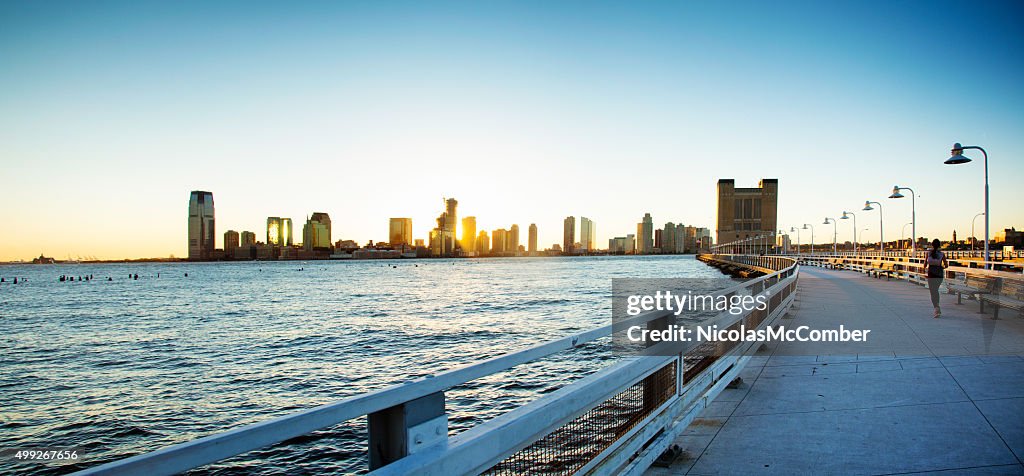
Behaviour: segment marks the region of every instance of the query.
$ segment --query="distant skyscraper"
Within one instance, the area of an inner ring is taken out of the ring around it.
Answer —
[[[193,260],[207,260],[211,258],[212,252],[215,248],[215,233],[214,202],[211,192],[199,191],[192,191],[190,196],[188,226],[188,259]]]
[[[507,241],[507,231],[504,229],[497,229],[492,231],[491,238],[491,253],[502,253],[509,250],[506,249]]]
[[[673,222],[668,222],[663,229],[661,239],[661,248],[663,253],[676,253],[675,236],[675,231],[676,227]]]
[[[291,218],[281,218],[282,242],[284,246],[293,246],[294,242],[293,237],[293,229],[294,231],[292,220]]]
[[[507,236],[508,242],[506,249],[508,251],[514,252],[518,251],[520,245],[519,236],[519,227],[517,224],[513,224],[510,229]]]
[[[530,224],[528,231],[528,251],[532,253],[538,251],[537,246],[538,241],[537,232],[537,226],[534,224]]]
[[[330,217],[325,213],[316,213],[308,218],[303,228],[303,246],[305,250],[310,251],[317,249],[327,249],[331,248],[330,230]],[[325,220],[325,223],[319,220]]]
[[[476,239],[476,251],[481,255],[490,253],[490,243],[489,237],[486,231],[480,231],[480,232]]]
[[[684,226],[684,247],[686,251],[692,253],[697,249],[697,237],[696,233],[697,229],[693,226]]]
[[[224,244],[223,248],[225,252],[225,255],[229,257],[233,256],[234,250],[239,247],[240,241],[240,237],[238,231],[229,230],[223,234]]]
[[[563,226],[563,252],[569,254],[573,253],[573,251],[575,240],[575,217],[569,216],[564,219]]]
[[[637,224],[637,253],[642,254],[651,253],[654,247],[654,233],[653,220],[650,213],[645,213],[642,222]]]
[[[718,190],[717,235],[716,240],[719,244],[732,242],[754,236],[776,231],[778,184],[778,179],[761,179],[758,188],[736,188],[734,179],[720,179],[717,186]]]
[[[413,245],[412,230],[412,218],[390,218],[389,227],[389,243],[393,246],[397,246],[402,245],[411,246]]]
[[[292,229],[292,222],[291,218],[267,217],[267,245],[290,246],[293,244]]]
[[[328,214],[323,212],[314,212],[308,219],[314,220],[321,224],[326,228],[327,236],[327,247],[329,248],[331,243],[332,229],[331,220]]]
[[[472,216],[469,216],[462,219],[462,233],[461,246],[464,251],[469,252],[476,250],[476,218]]]
[[[256,240],[255,233],[248,231],[242,231],[240,234],[241,246],[250,246],[256,244]]]
[[[596,248],[596,226],[593,221],[586,217],[581,217],[580,222],[580,242],[583,250],[588,251],[594,251]]]
[[[267,236],[266,243],[269,245],[280,245],[281,223],[280,217],[268,217],[266,229]]]
[[[445,210],[437,219],[437,227],[432,231],[430,236],[431,242],[431,253],[436,256],[451,256],[454,252],[455,248],[457,225],[457,201],[454,199],[445,199]]]

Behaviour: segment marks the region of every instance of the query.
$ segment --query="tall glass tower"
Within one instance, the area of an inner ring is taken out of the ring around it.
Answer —
[[[211,192],[201,191],[192,191],[190,195],[188,225],[188,260],[207,260],[211,258],[215,245],[215,233],[214,202]]]

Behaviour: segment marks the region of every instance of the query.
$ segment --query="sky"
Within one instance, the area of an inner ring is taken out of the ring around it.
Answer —
[[[861,211],[865,200],[882,201],[886,239],[897,239],[911,216],[910,200],[886,199],[895,183],[916,191],[918,236],[947,238],[969,236],[972,218],[983,210],[984,162],[943,166],[953,142],[982,146],[990,153],[991,230],[1024,226],[1024,28],[1024,4],[1017,2],[871,2],[59,2],[0,2],[0,196],[9,231],[0,235],[0,260],[30,259],[34,256],[120,258],[187,256],[187,205],[191,189],[214,192],[218,236],[228,229],[253,231],[263,240],[266,216],[290,216],[298,227],[314,210],[331,214],[334,239],[387,241],[388,217],[412,217],[415,238],[425,238],[447,197],[459,200],[459,216],[476,215],[479,230],[538,224],[541,247],[561,242],[564,216],[586,216],[596,221],[598,245],[636,230],[636,223],[649,211],[659,227],[668,221],[715,229],[717,179],[735,178],[737,186],[756,186],[760,178],[779,178],[779,228],[814,224],[817,243],[831,236],[823,220],[852,210],[867,242],[878,240],[878,213]],[[852,239],[850,220],[838,222],[839,241]]]

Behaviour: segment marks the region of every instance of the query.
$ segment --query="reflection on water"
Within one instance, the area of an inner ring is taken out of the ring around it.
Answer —
[[[0,417],[0,446],[74,446],[82,449],[79,465],[0,462],[0,473],[57,474],[148,451],[418,377],[610,322],[611,277],[707,277],[709,290],[726,286],[723,275],[688,256],[519,259],[97,265],[0,266],[0,321],[0,387],[4,405]],[[469,383],[446,393],[452,434],[516,407],[607,364],[613,357],[603,342]],[[282,474],[366,471],[365,419],[359,419],[203,469],[216,474]],[[93,281],[58,282],[60,275],[95,276]],[[13,286],[12,277],[29,279]]]

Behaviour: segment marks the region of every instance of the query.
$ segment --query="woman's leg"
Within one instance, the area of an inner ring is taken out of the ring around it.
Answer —
[[[931,299],[932,304],[936,311],[937,315],[939,311],[939,289],[942,282],[942,278],[928,278],[928,282]]]

